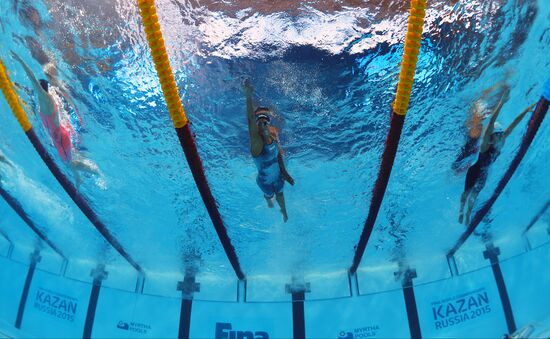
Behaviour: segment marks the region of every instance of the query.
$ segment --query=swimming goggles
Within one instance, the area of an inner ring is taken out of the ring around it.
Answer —
[[[256,115],[256,122],[259,123],[260,121],[260,119],[264,119],[267,120],[267,123],[270,123],[271,120],[268,114],[264,113],[260,113]]]

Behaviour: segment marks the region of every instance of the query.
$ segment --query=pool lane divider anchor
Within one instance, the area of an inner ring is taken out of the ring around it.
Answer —
[[[0,87],[7,102],[16,118],[33,146],[43,161],[65,191],[82,212],[112,247],[135,269],[139,272],[143,272],[140,266],[125,250],[116,238],[110,232],[87,202],[57,165],[38,138],[32,127],[27,115],[22,106],[21,101],[14,89],[14,87],[8,75],[7,70],[2,60],[0,58]]]
[[[359,296],[360,294],[358,281],[357,274],[356,272],[352,272],[354,273],[348,271],[348,281],[350,292],[350,296],[354,297],[355,296]]]
[[[513,334],[517,329],[510,300],[509,297],[504,279],[500,266],[498,258],[500,254],[500,249],[496,247],[491,243],[486,244],[486,249],[483,253],[484,258],[489,260],[490,262],[502,305],[508,330],[508,334]]]
[[[25,281],[20,301],[15,323],[15,328],[21,329],[21,326],[24,314],[29,292],[30,288],[33,278],[36,266],[41,260],[40,251],[36,248],[32,254],[31,253],[30,259],[30,263],[29,267]]]
[[[138,272],[138,275],[136,281],[135,293],[142,294],[144,289],[146,277],[144,273],[145,272]]]
[[[517,169],[528,150],[537,133],[540,126],[544,120],[548,110],[550,102],[550,77],[545,85],[543,95],[538,102],[532,115],[528,123],[527,130],[523,137],[519,148],[516,154],[502,178],[498,183],[496,188],[491,196],[475,214],[467,228],[461,235],[453,247],[448,251],[447,256],[448,261],[452,258],[474,231],[488,213],[506,186]]]
[[[90,275],[93,279],[91,292],[86,315],[82,338],[87,339],[91,338],[92,331],[94,323],[98,300],[103,280],[107,279],[108,273],[105,269],[105,265],[101,264],[98,264],[97,267],[90,272]]]
[[[177,290],[181,291],[182,295],[180,317],[178,333],[178,339],[188,339],[189,337],[191,321],[192,303],[193,303],[194,293],[200,292],[200,283],[196,282],[196,278],[194,272],[187,271],[184,277],[184,281],[179,281],[177,285]]]
[[[401,280],[403,292],[407,315],[410,334],[411,338],[422,338],[420,324],[415,296],[414,291],[413,279],[417,277],[417,274],[415,269],[408,267],[404,269],[394,273],[394,275],[397,281]]]
[[[242,270],[234,248],[229,237],[206,177],[193,135],[190,129],[189,124],[178,90],[174,75],[171,68],[155,6],[155,0],[137,0],[139,9],[151,54],[170,116],[190,169],[199,192],[225,252],[239,280],[244,280],[245,276]]]
[[[421,42],[423,31],[423,27],[425,16],[426,0],[411,0],[410,5],[410,13],[408,21],[408,27],[404,45],[404,50],[395,100],[392,107],[390,127],[387,137],[377,178],[373,191],[367,218],[364,225],[359,241],[355,248],[354,258],[351,266],[349,269],[350,273],[355,273],[360,263],[375,224],[386,190],[391,174],[406,114],[408,110]]]
[[[238,280],[237,283],[237,302],[240,303],[246,303],[247,301],[247,280]]]
[[[292,295],[292,307],[293,329],[293,339],[306,339],[305,322],[305,315],[304,308],[305,294],[311,292],[310,284],[293,277],[290,284],[285,285],[286,292]]]
[[[527,236],[527,234],[530,230],[538,221],[544,214],[548,209],[550,206],[550,200],[548,200],[545,204],[539,211],[532,219],[528,225],[526,227],[522,233],[522,237],[524,241],[527,252],[528,251],[532,250],[532,247],[530,242]],[[549,227],[548,232],[550,235],[550,229]]]

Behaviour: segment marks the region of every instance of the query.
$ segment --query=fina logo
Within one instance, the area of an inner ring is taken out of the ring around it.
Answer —
[[[264,331],[238,331],[232,330],[232,325],[229,323],[221,323],[217,322],[216,324],[215,339],[269,339],[268,333]]]

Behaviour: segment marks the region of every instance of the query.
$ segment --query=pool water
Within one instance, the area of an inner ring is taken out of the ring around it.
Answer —
[[[0,202],[0,334],[10,337],[252,338],[329,337],[497,337],[532,324],[537,331],[549,324],[549,272],[550,186],[548,175],[550,128],[546,118],[514,175],[488,214],[450,261],[446,255],[466,229],[457,219],[467,168],[477,160],[474,154],[456,166],[456,160],[466,141],[469,113],[476,104],[494,108],[500,98],[498,89],[480,100],[486,90],[505,80],[511,89],[497,122],[506,128],[525,107],[537,102],[550,75],[550,4],[545,0],[477,0],[429,1],[412,96],[390,180],[376,223],[356,275],[347,274],[368,212],[390,121],[406,31],[409,5],[407,1],[213,1],[156,0],[156,6],[174,75],[212,192],[247,281],[238,280],[214,230],[170,120],[142,26],[136,0],[5,0],[0,10],[0,54],[38,136],[65,175],[76,185],[72,168],[60,158],[39,115],[39,100],[14,51],[39,79],[46,78],[71,107],[63,117],[78,133],[80,155],[99,169],[99,173],[84,173],[78,190],[128,254],[144,271],[140,274],[102,236],[60,186],[26,138],[4,99],[0,99],[0,170],[0,186],[13,199]],[[256,182],[257,171],[250,153],[243,80],[252,83],[255,105],[271,107],[288,168],[297,184],[283,188],[290,220],[284,223],[278,208],[269,209]],[[510,135],[492,167],[473,211],[488,200],[517,152],[528,124],[529,114]],[[13,200],[27,221],[14,210]]]

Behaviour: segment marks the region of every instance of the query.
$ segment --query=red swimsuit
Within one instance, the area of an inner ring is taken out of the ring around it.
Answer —
[[[59,113],[59,109],[56,104],[53,114],[48,115],[40,113],[44,126],[46,127],[59,154],[61,158],[64,162],[70,162],[72,159],[72,150],[73,146],[71,138],[71,134],[73,133],[72,126],[69,124],[64,124],[60,122],[59,125],[56,125],[56,117]]]

